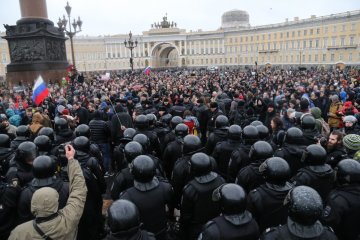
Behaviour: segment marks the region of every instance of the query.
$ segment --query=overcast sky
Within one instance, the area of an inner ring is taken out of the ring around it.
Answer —
[[[228,10],[239,9],[247,11],[250,16],[250,24],[253,26],[283,22],[288,18],[291,20],[297,16],[301,19],[308,18],[313,14],[319,16],[355,10],[360,10],[360,0],[343,0],[339,1],[331,0],[182,0],[180,1],[170,0],[71,0],[69,2],[72,7],[72,15],[75,17],[80,16],[83,21],[83,30],[82,35],[87,35],[94,36],[112,34],[110,35],[127,33],[131,30],[134,34],[141,34],[143,31],[148,30],[153,22],[160,22],[166,12],[168,15],[168,20],[177,22],[179,28],[187,29],[187,31],[200,29],[205,30],[217,30],[221,25],[221,15]],[[3,24],[14,25],[20,17],[19,0],[0,0],[0,31],[4,31]],[[65,10],[66,0],[47,0],[48,18],[56,23],[59,16],[65,15]]]

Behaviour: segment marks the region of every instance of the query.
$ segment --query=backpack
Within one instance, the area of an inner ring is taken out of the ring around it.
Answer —
[[[323,137],[328,137],[330,134],[330,128],[329,124],[322,119],[315,119],[320,122],[322,127],[321,130],[321,135],[325,136]]]

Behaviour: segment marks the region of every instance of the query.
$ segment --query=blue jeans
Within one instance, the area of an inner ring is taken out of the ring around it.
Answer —
[[[109,170],[111,158],[110,155],[110,144],[108,143],[100,143],[96,144],[98,145],[103,156],[103,162],[104,168],[104,172],[108,172]]]

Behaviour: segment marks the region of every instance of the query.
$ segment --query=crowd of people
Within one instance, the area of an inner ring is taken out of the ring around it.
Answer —
[[[70,81],[48,82],[49,96],[37,107],[31,100],[31,87],[23,86],[18,90],[2,87],[0,94],[0,239],[161,239],[205,239],[336,239],[353,240],[360,239],[359,223],[360,207],[360,70],[348,68],[342,70],[334,68],[288,69],[257,68],[252,69],[225,69],[209,71],[205,69],[183,69],[154,71],[149,75],[131,72],[112,73],[110,80],[103,80],[97,75],[73,75]],[[104,196],[111,197],[112,203],[104,212]]]

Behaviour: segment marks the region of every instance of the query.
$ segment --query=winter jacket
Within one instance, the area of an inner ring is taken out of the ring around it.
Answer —
[[[58,211],[54,218],[36,224],[48,237],[59,240],[57,239],[71,240],[76,239],[77,232],[77,228],[80,218],[82,215],[86,197],[87,190],[84,177],[80,166],[77,160],[72,160],[68,162],[68,169],[70,190],[70,194],[66,206],[62,209]],[[29,240],[38,239],[40,240],[45,239],[34,229],[32,220],[27,222],[16,227],[12,232],[8,240],[16,240],[20,239]],[[47,205],[44,204],[43,214],[48,213]]]

